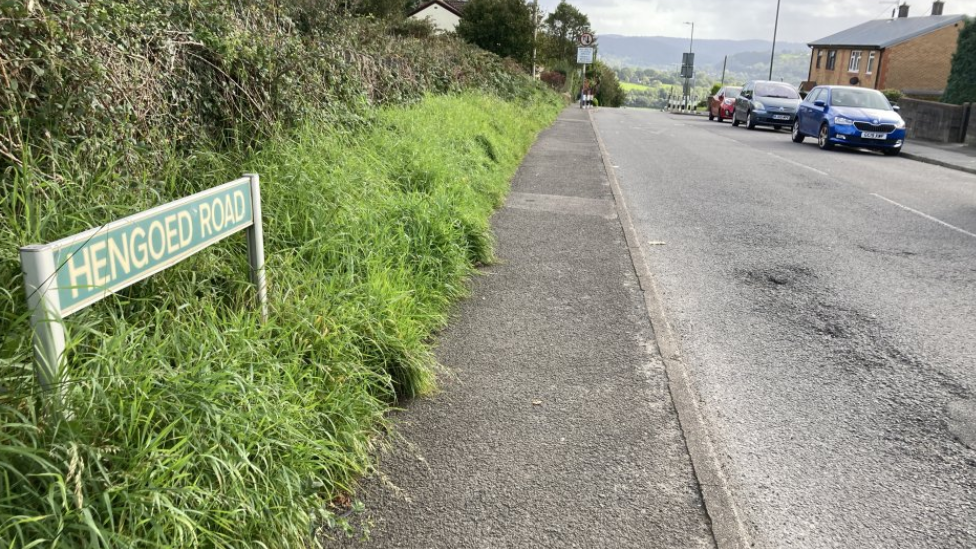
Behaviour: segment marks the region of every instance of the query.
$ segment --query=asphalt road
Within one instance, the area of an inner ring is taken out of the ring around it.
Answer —
[[[860,151],[820,151],[812,140],[794,145],[786,131],[754,130],[652,111],[601,109],[593,115],[616,173],[699,400],[702,415],[742,523],[754,547],[976,548],[976,230],[976,176],[908,160]]]

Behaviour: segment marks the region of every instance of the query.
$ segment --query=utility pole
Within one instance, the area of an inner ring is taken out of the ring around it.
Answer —
[[[769,80],[772,80],[773,69],[773,65],[775,53],[776,40],[777,36],[778,26],[778,21],[780,10],[780,0],[777,0],[777,4],[775,21],[774,26],[774,32],[771,55],[770,61]]]
[[[726,72],[728,56],[727,54],[724,58],[723,64],[723,68],[721,80],[721,87],[724,87]]]
[[[684,22],[684,24],[691,26],[691,33],[688,57],[688,61],[685,65],[685,79],[683,93],[684,110],[689,110],[689,103],[692,90],[692,81],[694,77],[694,54],[693,50],[694,28],[694,21]]]
[[[537,78],[537,39],[539,20],[539,7],[538,0],[535,0],[534,4],[533,25],[533,42],[532,65],[532,74],[533,78]]]

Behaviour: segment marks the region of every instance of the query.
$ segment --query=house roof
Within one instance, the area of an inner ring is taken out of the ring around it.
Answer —
[[[941,16],[906,17],[884,20],[873,20],[818,40],[811,42],[808,46],[852,46],[886,48],[964,20],[965,15],[943,15]]]
[[[460,17],[467,0],[431,0],[418,5],[417,7],[407,14],[407,18],[424,10],[433,5],[437,4]]]

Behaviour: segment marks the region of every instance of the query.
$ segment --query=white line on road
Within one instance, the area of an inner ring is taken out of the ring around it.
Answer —
[[[830,174],[826,172],[820,170],[804,164],[791,160],[776,154],[769,152],[767,152],[768,155],[776,158],[798,167],[804,168],[824,176],[830,176]]]
[[[970,232],[945,222],[925,213],[899,203],[885,197],[876,193],[871,193],[871,195],[881,199],[903,209],[942,225],[953,230],[971,237],[976,238],[976,234]]]

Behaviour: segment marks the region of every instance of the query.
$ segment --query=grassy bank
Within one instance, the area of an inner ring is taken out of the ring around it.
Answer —
[[[430,350],[430,334],[444,323],[449,305],[465,293],[464,281],[477,263],[492,260],[488,216],[501,202],[516,166],[539,130],[550,123],[561,106],[553,96],[536,91],[507,101],[474,92],[428,98],[410,107],[367,110],[361,123],[350,125],[307,124],[265,143],[260,152],[190,154],[154,173],[122,178],[111,160],[92,170],[83,148],[57,156],[61,181],[33,172],[30,149],[21,168],[8,171],[0,204],[0,417],[0,540],[2,547],[305,547],[316,527],[329,519],[328,503],[368,468],[374,438],[384,427],[383,413],[397,396],[411,396],[430,389],[435,365]],[[234,178],[246,170],[261,174],[272,315],[264,326],[252,309],[243,238],[232,238],[67,320],[70,356],[64,378],[70,419],[44,418],[30,368],[29,336],[16,251],[19,245],[50,240]]]

